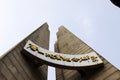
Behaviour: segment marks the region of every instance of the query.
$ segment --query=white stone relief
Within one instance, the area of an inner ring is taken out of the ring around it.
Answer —
[[[24,48],[24,49],[31,54],[41,59],[50,63],[51,64],[56,65],[60,65],[70,67],[81,67],[94,66],[99,64],[103,64],[103,62],[95,52],[91,52],[86,54],[76,54],[78,55],[67,54],[52,52],[48,50],[38,46],[34,43],[31,41],[29,39]]]

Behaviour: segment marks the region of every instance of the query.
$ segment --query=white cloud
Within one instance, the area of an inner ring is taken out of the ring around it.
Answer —
[[[95,27],[94,26],[92,23],[92,19],[88,18],[84,18],[82,22],[82,24],[83,30],[86,35],[92,35],[94,32]]]

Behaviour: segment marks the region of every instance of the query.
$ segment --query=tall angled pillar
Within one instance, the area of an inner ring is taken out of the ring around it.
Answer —
[[[103,61],[104,63],[104,67],[99,68],[95,69],[87,70],[88,69],[84,70],[70,70],[66,69],[56,68],[56,80],[120,80],[120,71],[104,58],[89,46],[81,40],[78,38],[64,27],[62,25],[59,29],[59,31],[57,33],[57,40],[55,44],[55,51],[57,52],[69,54],[78,54],[82,53],[83,54],[91,52],[96,52]]]
[[[32,64],[34,64],[33,61],[32,61],[27,57],[23,55],[22,56],[22,52],[27,41],[30,40],[37,44],[38,45],[46,49],[49,49],[49,34],[48,25],[49,24],[45,23],[36,30],[33,32],[27,37],[18,44],[13,48],[10,50],[5,54],[1,57],[0,58],[0,80],[47,80],[47,65],[43,65],[39,67],[37,67],[34,65]]]

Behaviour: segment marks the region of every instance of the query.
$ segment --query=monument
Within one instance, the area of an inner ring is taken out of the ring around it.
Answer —
[[[48,28],[48,24],[46,23],[44,24],[36,30],[30,34],[30,35],[23,40],[10,50],[2,56],[0,58],[0,80],[47,80],[47,65],[43,65],[39,67],[35,68],[37,67],[33,65],[35,64],[32,62],[31,61],[31,60],[22,54],[23,49],[27,41],[30,40],[37,44],[38,45],[46,49],[49,49],[49,33],[50,35]]]
[[[120,80],[120,71],[111,64],[109,62],[93,49],[69,31],[63,26],[61,26],[60,25],[59,30],[57,33],[57,40],[55,44],[55,51],[53,52],[49,51],[49,37],[50,32],[48,28],[48,24],[46,23],[42,25],[42,26],[32,33],[4,55],[0,57],[0,80],[47,80],[47,65],[54,66],[52,67],[56,67],[56,80]]]
[[[55,45],[55,51],[57,52],[69,54],[71,53],[74,54],[78,54],[82,53],[83,54],[92,52],[96,52],[102,60],[104,64],[104,67],[99,68],[95,69],[94,69],[88,70],[90,69],[82,70],[75,70],[61,69],[57,68],[56,70],[57,80],[120,80],[120,71],[116,68],[109,62],[103,57],[93,49],[90,47],[88,45],[78,38],[72,33],[65,28],[66,27],[61,26],[59,29],[59,31],[57,33],[57,41]]]

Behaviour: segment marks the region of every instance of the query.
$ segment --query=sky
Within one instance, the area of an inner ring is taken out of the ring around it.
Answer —
[[[50,50],[54,52],[54,44],[56,40],[56,32],[58,31],[58,27],[62,25],[66,26],[65,27],[90,46],[101,55],[105,58],[116,67],[120,70],[120,62],[119,64],[120,58],[120,35],[119,37],[120,31],[120,8],[117,7],[110,2],[110,0],[0,0],[0,56],[1,56],[10,49],[22,40],[32,32],[40,26],[46,22],[48,23],[50,31]],[[55,80],[55,75],[49,75],[47,80]],[[55,72],[54,68],[50,67],[49,68],[49,73],[53,73]]]

